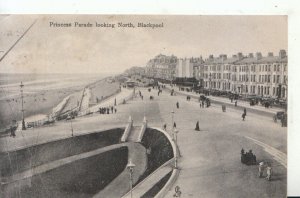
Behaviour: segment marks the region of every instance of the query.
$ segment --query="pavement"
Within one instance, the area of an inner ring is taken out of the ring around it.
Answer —
[[[83,133],[89,130],[101,130],[112,127],[125,127],[129,116],[131,116],[135,125],[141,125],[145,114],[149,127],[157,127],[162,128],[163,124],[167,123],[167,132],[172,136],[172,111],[175,112],[173,118],[176,123],[178,132],[177,141],[181,156],[178,161],[178,165],[180,170],[177,180],[168,192],[165,197],[173,197],[175,186],[179,186],[182,193],[182,197],[226,197],[230,198],[241,197],[270,197],[274,198],[279,197],[286,197],[287,187],[287,171],[286,167],[287,143],[287,128],[282,128],[279,123],[274,123],[272,117],[256,111],[247,111],[247,115],[244,122],[241,117],[242,110],[229,105],[226,112],[222,112],[221,105],[214,103],[208,108],[200,108],[199,104],[196,100],[186,101],[186,96],[182,95],[172,96],[165,90],[158,97],[156,88],[150,92],[145,88],[140,88],[143,95],[144,99],[136,97],[122,105],[117,106],[118,110],[116,114],[103,115],[97,114],[76,118],[72,124],[74,133]],[[274,174],[272,180],[268,181],[262,178],[257,178],[258,166],[246,166],[240,162],[240,152],[243,147],[245,151],[251,149],[256,156],[258,161],[266,161],[272,164]],[[25,139],[44,140],[53,136],[59,137],[70,136],[71,132],[71,122],[61,122],[55,123],[56,127],[51,130],[51,126],[39,130],[45,130],[38,133],[34,132],[23,131],[27,135]],[[146,191],[148,185],[138,187],[138,191]],[[10,142],[22,137],[18,133],[16,138],[7,138]],[[200,131],[194,130],[197,121],[199,121]],[[111,189],[117,189],[119,185],[111,186]],[[176,102],[179,102],[180,108],[176,109]],[[151,95],[155,98],[152,100],[148,99]],[[10,144],[15,145],[17,141]],[[106,104],[112,104],[110,101]]]
[[[242,121],[241,115],[243,111],[234,107],[228,107],[226,112],[222,112],[221,105],[213,103],[210,108],[200,108],[199,104],[196,100],[190,101],[186,101],[186,97],[181,95],[171,96],[169,92],[164,91],[158,97],[156,88],[150,92],[146,89],[141,88],[142,95],[144,96],[144,101],[140,98],[135,98],[119,110],[126,113],[131,115],[134,122],[142,122],[143,113],[147,118],[149,126],[162,128],[163,124],[167,123],[167,131],[172,135],[171,127],[172,125],[172,111],[175,111],[173,120],[176,122],[178,132],[178,145],[181,156],[178,162],[180,172],[177,180],[165,197],[173,197],[174,193],[174,187],[178,185],[182,192],[182,197],[286,197],[287,187],[287,174],[286,165],[287,143],[287,128],[282,128],[279,123],[274,123],[271,116],[267,116],[256,112],[247,112],[246,120]],[[274,171],[273,180],[269,181],[257,177],[258,170],[257,166],[249,166],[243,165],[240,161],[240,152],[243,147],[247,151],[252,149],[258,161],[265,161],[271,163]],[[200,131],[194,130],[197,121],[199,121],[200,127]],[[179,102],[180,108],[176,109],[176,102]],[[283,157],[279,159],[277,154],[283,154]],[[148,98],[153,95],[154,101]],[[259,141],[264,144],[258,144]]]
[[[258,105],[250,106],[249,102],[241,100],[238,100],[237,106],[240,107],[249,109],[254,110],[260,112],[268,113],[272,115],[273,115],[277,112],[281,111],[285,111],[284,108],[275,107],[269,108],[265,108],[264,106],[260,105]],[[234,106],[234,102],[231,102],[231,100],[225,97],[207,96],[208,97],[212,100],[211,101],[229,105]],[[181,91],[180,92],[179,87],[175,86],[171,87],[170,85],[166,85],[166,89],[170,90],[174,89],[175,92],[180,94],[187,95],[194,97],[199,98],[199,94],[194,93],[194,92]]]

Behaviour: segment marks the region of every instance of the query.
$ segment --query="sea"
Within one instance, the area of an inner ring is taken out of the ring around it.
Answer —
[[[0,73],[0,100],[4,100],[20,95],[20,85],[22,81],[23,86],[24,94],[29,93],[36,93],[45,90],[49,90],[65,88],[80,86],[84,86],[102,79],[112,75],[107,73],[103,74],[42,74],[30,73],[22,74],[18,73],[14,74],[8,73]]]

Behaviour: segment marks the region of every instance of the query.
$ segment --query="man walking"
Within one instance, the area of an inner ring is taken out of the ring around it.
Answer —
[[[166,122],[163,126],[164,131],[166,131],[167,127],[166,129],[167,125]]]
[[[176,103],[177,109],[179,109],[179,102]]]
[[[245,121],[246,114],[244,112],[242,115],[243,121]]]

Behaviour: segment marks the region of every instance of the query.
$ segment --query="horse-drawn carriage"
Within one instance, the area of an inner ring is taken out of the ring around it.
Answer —
[[[252,150],[248,150],[250,151],[245,153],[244,149],[242,149],[241,152],[241,161],[243,164],[250,165],[255,165],[257,164],[256,157],[252,152]]]

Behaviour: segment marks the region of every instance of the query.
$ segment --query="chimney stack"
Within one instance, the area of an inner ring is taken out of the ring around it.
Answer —
[[[268,55],[268,57],[273,57],[273,53],[271,52],[269,52]]]
[[[223,61],[227,59],[227,55],[226,54],[222,54],[219,56],[222,60]]]
[[[257,60],[261,59],[262,57],[262,56],[261,52],[257,52],[256,55]]]
[[[237,58],[237,55],[232,55],[233,58]]]
[[[249,53],[249,58],[253,58],[253,56],[254,58],[253,53]]]
[[[243,59],[243,55],[240,51],[238,54],[238,58],[239,60]]]
[[[209,55],[209,59],[212,60],[214,58],[213,55]]]
[[[279,55],[279,56],[281,59],[286,57],[286,51],[284,50],[280,50]]]

